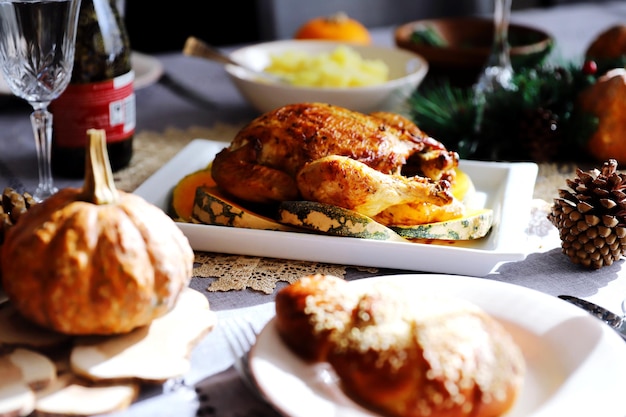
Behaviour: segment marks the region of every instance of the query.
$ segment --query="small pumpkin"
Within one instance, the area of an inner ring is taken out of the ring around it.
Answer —
[[[180,293],[189,283],[192,274],[194,255],[187,239],[171,218],[160,209],[134,194],[116,190],[107,154],[104,131],[91,129],[88,133],[89,139],[84,187],[80,188],[65,188],[27,211],[13,228],[9,229],[2,247],[2,285],[12,304],[24,317],[44,327],[66,334],[96,334],[101,335],[125,333],[137,327],[146,325],[170,311],[174,306]]]
[[[372,43],[370,31],[360,22],[350,17],[345,13],[339,12],[332,15],[316,17],[309,20],[299,27],[294,36],[295,39],[314,39],[344,41],[359,44],[367,45]]]
[[[598,127],[589,139],[586,146],[591,156],[597,160],[602,161],[615,158],[620,164],[626,164],[626,141],[623,136],[626,131],[626,69],[618,68],[609,71],[604,75],[598,78],[596,82],[581,92],[577,99],[577,108],[583,112],[598,117]]]

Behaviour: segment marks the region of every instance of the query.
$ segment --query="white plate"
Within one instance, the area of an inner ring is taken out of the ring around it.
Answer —
[[[460,166],[472,179],[477,190],[474,206],[492,208],[494,212],[494,225],[488,236],[482,239],[451,244],[425,244],[384,241],[289,232],[245,229],[196,224],[178,223],[194,250],[350,265],[403,269],[417,271],[482,276],[487,275],[498,263],[525,259],[527,252],[525,231],[530,215],[530,207],[538,166],[533,163],[508,163],[461,161]],[[171,190],[184,175],[207,166],[217,152],[226,147],[227,143],[196,138],[138,188],[134,192],[168,212],[170,206]]]
[[[369,285],[380,280],[390,280],[403,286],[407,292],[432,293],[457,297],[471,301],[482,308],[502,323],[512,335],[522,350],[527,364],[527,373],[521,394],[507,417],[597,416],[608,417],[624,417],[626,406],[623,400],[623,383],[626,372],[626,344],[612,329],[580,309],[555,297],[527,288],[501,282],[471,277],[423,274],[379,277],[353,281],[349,285]],[[309,364],[297,358],[280,340],[272,319],[260,334],[250,356],[251,370],[261,390],[273,405],[288,417],[334,416],[339,417],[359,417],[376,415],[359,406],[345,396],[336,383],[329,380],[323,366]]]
[[[134,51],[131,53],[131,64],[135,74],[134,88],[137,90],[144,88],[158,81],[164,71],[163,66],[159,60],[155,57]]]
[[[163,73],[163,67],[161,63],[157,58],[137,52],[132,52],[131,57],[131,64],[135,74],[134,88],[137,90],[148,86],[156,82],[160,78]],[[0,74],[0,95],[8,95],[12,94],[1,73]]]

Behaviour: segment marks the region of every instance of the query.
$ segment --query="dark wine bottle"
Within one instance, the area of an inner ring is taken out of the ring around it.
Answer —
[[[70,177],[82,177],[84,173],[87,130],[91,128],[104,129],[106,132],[108,153],[112,170],[116,171],[128,165],[132,157],[136,117],[135,113],[134,74],[131,64],[131,48],[125,24],[116,7],[116,0],[82,0],[77,31],[75,56],[71,81],[64,93],[50,104],[50,110],[53,115],[52,168],[55,175]]]

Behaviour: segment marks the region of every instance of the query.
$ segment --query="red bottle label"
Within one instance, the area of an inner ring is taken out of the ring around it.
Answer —
[[[135,97],[133,85],[135,72],[131,71],[123,75],[103,82],[83,84],[70,84],[61,96],[51,102],[50,109],[53,115],[54,140],[57,147],[84,147],[86,143],[87,130],[91,128],[104,129],[106,133],[107,142],[111,143],[127,139],[134,134],[136,121],[135,106]]]

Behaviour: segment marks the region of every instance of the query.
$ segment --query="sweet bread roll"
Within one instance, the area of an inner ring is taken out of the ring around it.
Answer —
[[[325,347],[317,352],[317,360],[326,360],[335,371],[345,393],[359,403],[385,416],[402,417],[499,417],[511,408],[522,388],[525,371],[525,363],[520,349],[503,326],[476,305],[460,299],[414,295],[409,300],[404,291],[389,284],[374,285],[358,295],[347,285],[325,285],[325,276],[318,276],[304,285],[315,295],[303,304],[324,305],[324,297],[341,298],[336,292],[345,289],[350,291],[351,308],[344,304],[330,315],[340,312],[337,328],[325,331]],[[306,330],[301,328],[295,331],[316,334],[315,315],[307,314],[305,310],[300,310],[309,320]],[[325,295],[315,292],[320,288],[333,289]],[[287,328],[279,330],[285,340],[290,337],[284,334]]]
[[[346,393],[357,401],[388,416],[407,417],[468,417],[499,417],[511,408],[522,386],[525,366],[522,354],[511,337],[500,324],[474,305],[459,299],[415,297],[409,303],[402,292],[386,288],[379,288],[363,295],[356,305],[351,320],[342,331],[333,334],[327,359],[337,374]]]
[[[308,361],[316,361],[325,360],[328,337],[332,332],[342,328],[343,324],[347,322],[356,301],[356,297],[350,290],[347,283],[343,279],[329,275],[309,275],[278,291],[275,301],[277,331],[284,342],[295,354]]]

